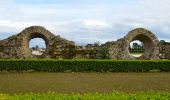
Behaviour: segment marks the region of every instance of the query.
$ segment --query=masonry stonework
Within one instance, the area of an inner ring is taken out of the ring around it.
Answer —
[[[17,35],[12,36],[4,40],[1,40],[0,43],[0,58],[22,58],[20,59],[27,58],[32,58],[32,55],[30,50],[29,49],[29,41],[34,38],[40,38],[44,39],[44,40],[46,44],[46,51],[42,54],[43,58],[65,58],[67,59],[69,54],[69,50],[76,47],[75,46],[74,43],[65,39],[60,37],[61,36],[56,36],[44,28],[40,26],[33,26],[29,27],[24,30]]]
[[[117,60],[149,60],[166,59],[170,59],[170,43],[164,42],[159,42],[158,38],[151,32],[148,30],[142,28],[138,28],[131,31],[124,37],[116,41],[108,42],[99,46],[89,46],[84,48],[79,46],[76,46],[74,42],[65,39],[59,36],[56,36],[49,31],[44,28],[45,27],[37,26],[32,26],[23,30],[23,31],[16,35],[10,36],[9,38],[2,40],[0,40],[0,58],[7,59],[14,58],[25,59],[32,58],[34,57],[31,52],[29,48],[29,43],[31,39],[36,38],[41,38],[45,41],[46,47],[46,49],[41,58],[65,59],[83,58],[90,59],[105,59],[105,58]],[[144,54],[140,57],[134,57],[130,55],[129,48],[130,42],[135,41],[133,40],[138,40],[144,43],[144,47],[145,49]]]
[[[115,57],[120,60],[139,60],[137,59],[143,60],[141,59],[146,60],[159,59],[159,41],[155,35],[151,32],[145,29],[141,28],[136,28],[138,29],[135,29],[129,32],[124,38],[117,40],[117,45],[114,45],[113,49],[116,46],[117,49],[114,49],[113,55],[115,55],[112,57]],[[140,57],[134,57],[130,54],[129,49],[130,43],[135,40],[138,40],[144,43],[144,47],[145,49],[144,54]]]
[[[168,42],[160,42],[160,52],[159,56],[160,54],[160,59],[170,59],[170,43]]]

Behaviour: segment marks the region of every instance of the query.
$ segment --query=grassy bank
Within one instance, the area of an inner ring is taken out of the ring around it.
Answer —
[[[114,92],[115,93],[105,94],[94,93],[80,94],[68,94],[52,93],[35,94],[33,93],[21,95],[14,95],[12,96],[8,95],[0,94],[0,99],[3,100],[169,100],[170,96],[170,93],[163,92],[158,93],[154,92],[145,92],[147,93],[142,92],[133,94],[128,94],[124,93]]]

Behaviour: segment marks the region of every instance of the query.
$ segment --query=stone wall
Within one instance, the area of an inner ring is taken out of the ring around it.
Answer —
[[[138,29],[135,29],[129,32],[125,37],[112,42],[112,46],[109,47],[109,51],[110,57],[111,59],[120,60],[147,60],[160,59],[159,56],[159,41],[155,35],[151,32],[145,29],[141,28],[136,28]],[[140,57],[135,57],[131,55],[129,51],[129,47],[131,42],[135,40],[138,40],[144,43],[145,49],[144,54]]]
[[[56,36],[49,31],[44,28],[45,27],[37,26],[32,26],[23,30],[23,31],[16,35],[14,35],[6,39],[2,40],[0,40],[0,58],[8,59],[11,58],[20,58],[18,59],[32,58],[34,57],[31,52],[29,48],[29,41],[34,38],[42,38],[45,42],[46,46],[46,50],[41,57],[42,58],[64,59],[82,58],[91,59],[104,59],[125,60],[136,60],[140,59],[145,60],[166,59],[170,59],[170,43],[164,42],[165,43],[159,42],[159,41],[157,37],[151,32],[148,30],[142,28],[138,28],[131,31],[124,37],[116,41],[108,42],[99,46],[90,46],[84,47],[80,46],[76,46],[74,42],[65,39],[59,36]],[[140,57],[134,57],[130,55],[129,48],[130,42],[134,40],[139,40],[143,42],[145,50],[144,54]]]
[[[170,43],[168,42],[160,42],[160,59],[170,59]]]
[[[72,42],[60,37],[61,36],[56,36],[44,28],[40,26],[32,26],[25,29],[17,35],[12,36],[4,40],[1,40],[0,43],[0,58],[31,58],[33,57],[30,50],[29,49],[29,41],[34,38],[40,38],[44,39],[44,40],[46,44],[46,50],[44,54],[41,56],[44,58],[65,58],[63,59],[69,58],[71,58],[67,56],[70,55],[70,49],[75,48],[75,46],[74,42]]]

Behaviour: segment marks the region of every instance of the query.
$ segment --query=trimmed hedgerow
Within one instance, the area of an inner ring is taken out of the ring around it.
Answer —
[[[97,72],[137,72],[148,72],[152,70],[158,70],[164,72],[169,72],[170,70],[170,61],[166,60],[162,60],[140,61],[126,61],[102,60],[64,60],[46,59],[43,60],[39,59],[19,60],[11,59],[1,59],[0,62],[0,71],[26,71],[30,70],[46,72],[64,72],[66,71],[81,72],[85,71],[90,72],[92,71]]]

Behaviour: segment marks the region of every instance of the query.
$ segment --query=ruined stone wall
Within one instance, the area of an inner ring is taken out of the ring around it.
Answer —
[[[164,43],[160,42],[160,59],[170,59],[170,43],[168,42],[162,42]]]
[[[42,56],[44,57],[42,58],[69,58],[68,56],[70,52],[70,49],[75,48],[74,42],[72,42],[60,37],[61,36],[56,36],[54,35],[50,32],[44,28],[40,26],[32,26],[25,29],[17,35],[12,36],[4,40],[1,40],[0,43],[0,58],[32,58],[32,55],[30,50],[29,49],[29,41],[34,38],[40,38],[44,39],[45,43],[46,43],[46,47],[47,47],[45,52]]]
[[[25,54],[24,56],[24,51],[22,47],[22,43],[23,39],[19,36],[21,35],[15,35],[8,38],[9,39],[1,40],[0,43],[0,58],[24,58]]]
[[[100,53],[100,46],[91,46],[87,47],[77,46],[75,50],[75,57],[73,58],[78,59],[83,59],[81,58],[88,59],[100,59],[101,58]]]
[[[140,59],[145,60],[166,59],[170,59],[170,43],[164,42],[166,43],[160,43],[158,39],[153,33],[148,30],[142,28],[138,28],[131,31],[125,36],[123,38],[119,39],[116,41],[108,42],[99,46],[95,47],[95,46],[83,48],[81,48],[78,46],[76,46],[74,42],[65,39],[59,36],[56,36],[49,31],[44,28],[45,27],[37,26],[32,26],[23,30],[23,31],[16,35],[14,35],[6,39],[2,40],[0,40],[0,58],[6,58],[4,59],[13,58],[17,58],[21,59],[30,58],[34,57],[31,52],[29,48],[29,41],[34,38],[42,38],[45,42],[46,46],[46,50],[43,54],[41,58],[65,59],[83,58],[90,59],[104,59],[125,60],[136,60]],[[141,57],[134,57],[130,55],[129,48],[130,42],[134,41],[132,40],[138,40],[144,43],[145,52],[144,53]]]
[[[118,40],[117,41],[111,48],[115,48],[110,50],[111,54],[109,55],[111,55],[111,59],[122,60],[147,60],[160,59],[159,56],[159,41],[155,35],[151,32],[145,29],[141,28],[136,28],[138,29],[135,29],[129,32],[125,37]],[[134,57],[130,54],[129,50],[130,42],[135,41],[133,40],[138,40],[144,43],[145,49],[144,54],[140,57]]]

